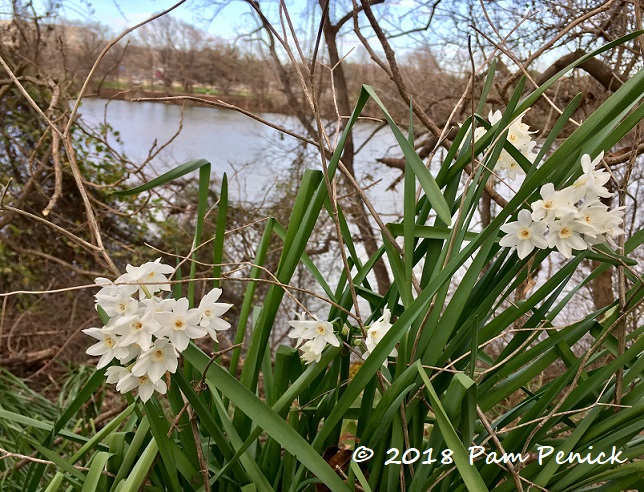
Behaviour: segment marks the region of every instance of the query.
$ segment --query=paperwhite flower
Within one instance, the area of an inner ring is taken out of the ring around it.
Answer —
[[[214,341],[218,341],[216,331],[228,330],[232,325],[220,317],[232,307],[232,304],[215,302],[221,297],[222,289],[215,288],[203,297],[199,305],[198,309],[200,316],[199,325],[207,330],[208,333]]]
[[[153,303],[146,306],[142,304],[137,313],[128,316],[124,316],[117,320],[112,327],[106,328],[106,331],[120,335],[119,346],[127,346],[136,344],[144,351],[149,350],[152,344],[152,336],[160,330],[161,326],[154,317],[158,314]]]
[[[170,341],[166,339],[157,339],[150,349],[141,354],[138,360],[132,368],[132,373],[136,376],[142,376],[147,374],[152,382],[155,383],[162,378],[166,372],[175,373],[178,366],[178,353]]]
[[[609,210],[608,206],[602,202],[601,198],[608,198],[613,195],[604,186],[610,179],[609,173],[595,169],[603,157],[603,153],[593,160],[586,154],[581,157],[583,175],[571,185],[557,192],[552,183],[545,184],[541,189],[541,199],[532,203],[530,217],[535,223],[528,219],[527,211],[520,211],[518,222],[504,225],[500,229],[508,234],[500,240],[500,245],[506,247],[517,247],[519,258],[524,258],[535,248],[555,248],[567,258],[571,257],[573,250],[583,250],[598,244],[609,243],[613,248],[617,248],[613,238],[624,233],[622,228],[624,212],[622,207]],[[544,235],[547,231],[546,247],[543,245]]]
[[[112,286],[105,288],[95,295],[97,303],[105,312],[111,318],[117,316],[126,316],[135,313],[138,309],[138,301],[131,297],[132,292],[128,292],[129,289],[124,289],[124,287],[134,287],[136,292],[137,286]]]
[[[100,277],[94,281],[101,288],[96,295],[96,302],[110,317],[103,328],[90,328],[82,331],[99,341],[87,349],[88,355],[99,356],[98,368],[106,367],[115,357],[121,363],[105,370],[107,383],[115,383],[118,391],[125,393],[136,390],[143,401],[147,401],[155,391],[164,394],[168,388],[162,377],[168,373],[175,373],[179,363],[179,353],[187,347],[191,339],[199,338],[209,334],[216,340],[216,332],[231,327],[221,316],[233,305],[216,302],[221,294],[221,289],[213,289],[202,299],[199,308],[190,309],[187,298],[176,299],[152,295],[156,293],[171,291],[167,275],[175,272],[173,268],[163,264],[158,259],[138,267],[127,265],[127,272],[117,278],[116,282]],[[137,359],[131,365],[123,367],[133,359]],[[138,291],[138,299],[134,298]]]
[[[116,387],[117,390],[123,394],[127,393],[135,389],[138,389],[138,395],[143,402],[147,402],[155,390],[161,394],[165,394],[167,390],[167,386],[164,380],[160,378],[157,382],[152,382],[148,375],[136,376],[131,373],[120,379]]]
[[[604,186],[610,179],[610,174],[603,170],[595,170],[595,168],[602,160],[604,152],[601,152],[593,161],[588,154],[584,154],[581,158],[582,169],[584,173],[571,185],[575,188],[582,188],[600,197],[607,198],[612,197],[613,193],[609,192]]]
[[[117,346],[119,340],[117,336],[108,334],[102,328],[89,328],[82,330],[84,333],[98,340],[98,342],[88,348],[86,352],[88,355],[95,356],[101,356],[97,365],[97,369],[100,369],[106,366],[115,358],[119,359],[127,357],[130,353],[127,348]]]
[[[207,330],[199,325],[200,315],[199,310],[195,308],[189,309],[189,302],[187,298],[182,298],[177,300],[171,312],[161,312],[156,314],[156,319],[163,327],[158,335],[167,337],[173,344],[179,352],[185,350],[191,339],[201,338],[207,334]]]
[[[507,140],[532,163],[538,155],[532,151],[537,143],[532,140],[528,125],[522,122],[522,117],[514,121],[508,126]],[[520,175],[524,175],[525,173],[520,165],[510,154],[507,150],[503,149],[500,154],[495,167],[496,170],[505,170],[509,179],[514,181]],[[488,119],[491,125],[496,125],[502,118],[502,112],[498,110],[489,112]],[[477,127],[474,132],[474,140],[477,141],[488,131],[483,127]]]
[[[391,313],[389,309],[385,308],[383,315],[368,328],[365,343],[367,350],[364,357],[368,357],[382,339],[388,332],[392,326],[390,322]],[[391,357],[397,357],[397,351],[395,347],[389,355]]]
[[[544,236],[547,226],[544,222],[533,222],[530,212],[526,210],[521,210],[518,215],[518,220],[504,225],[500,229],[507,234],[500,241],[501,247],[516,247],[519,258],[522,259],[529,255],[535,247],[544,249],[548,247],[548,243]]]
[[[491,109],[488,115],[488,120],[492,126],[498,123],[499,123],[502,118],[502,114],[500,110],[493,111]]]
[[[508,131],[507,140],[519,151],[524,154],[528,153],[534,147],[535,143],[531,138],[529,130],[529,126],[521,122],[521,118],[511,124]]]
[[[126,282],[134,282],[142,284],[139,288],[139,296],[142,300],[147,296],[145,291],[152,295],[160,291],[170,291],[171,288],[166,275],[174,273],[174,267],[160,263],[161,257],[153,262],[148,262],[141,266],[135,267],[129,264],[126,267],[126,273],[117,279],[117,281]]]
[[[532,218],[534,221],[553,220],[568,214],[577,212],[577,208],[573,205],[575,197],[571,189],[559,191],[555,191],[553,183],[547,183],[542,187],[540,192],[542,199],[532,203],[531,207],[533,211]]]
[[[303,312],[299,320],[292,320],[288,322],[294,329],[287,335],[292,338],[298,338],[297,346],[304,340],[312,341],[309,347],[312,352],[317,355],[322,353],[327,344],[338,347],[341,343],[333,331],[333,325],[329,322],[320,320],[314,316],[314,320],[305,320]]]
[[[131,372],[129,369],[124,367],[115,365],[107,368],[105,375],[106,375],[106,382],[110,384],[116,384],[122,379],[128,376]]]
[[[587,248],[587,244],[579,234],[593,229],[590,227],[576,220],[575,214],[570,214],[560,219],[549,224],[548,247],[557,247],[557,250],[567,258],[571,257],[573,249],[578,250],[583,250]]]
[[[289,325],[293,328],[287,335],[291,338],[297,338],[295,346],[298,347],[305,339],[304,334],[309,332],[309,330],[315,326],[318,320],[314,315],[315,320],[306,320],[306,312],[301,313],[297,314],[298,320],[292,320],[288,321]]]
[[[319,362],[321,358],[321,352],[315,352],[312,347],[313,343],[313,340],[309,340],[303,344],[300,348],[302,352],[301,357],[305,364],[310,364],[314,362]]]
[[[122,293],[126,295],[131,295],[139,289],[136,285],[126,285],[122,284],[118,285],[106,278],[102,277],[97,277],[95,280],[95,284],[102,287],[101,290],[94,296],[114,296],[118,293]]]
[[[519,175],[525,175],[525,173],[519,164],[515,160],[510,157],[511,161],[506,168],[508,178],[512,181],[516,180]],[[505,150],[502,152],[506,152]]]

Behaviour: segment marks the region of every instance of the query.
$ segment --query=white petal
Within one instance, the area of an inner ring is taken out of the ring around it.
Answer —
[[[100,356],[104,354],[109,351],[108,347],[101,341],[89,347],[86,352],[88,355],[95,356]]]
[[[151,364],[149,357],[141,357],[134,365],[131,370],[132,374],[138,377],[142,376],[146,373],[148,369]]]
[[[83,332],[84,333],[98,340],[103,340],[104,336],[103,335],[103,330],[100,328],[88,328],[82,330]]]
[[[109,364],[113,358],[113,354],[109,351],[103,355],[99,360],[99,361],[97,365],[97,369],[101,369]]]
[[[148,376],[152,382],[156,382],[162,378],[166,371],[165,366],[160,363],[152,363],[148,369]]]
[[[519,239],[515,236],[517,235],[505,235],[499,242],[500,246],[505,247],[512,247],[516,246],[519,241]]]
[[[138,383],[138,377],[130,374],[121,379],[118,383],[116,387],[117,391],[121,392],[123,394],[133,390],[133,389],[137,387]]]
[[[531,242],[527,240],[522,240],[524,241],[519,241],[517,245],[517,252],[520,259],[522,259],[526,257],[533,251],[534,247],[534,246]]]
[[[154,383],[154,387],[157,392],[161,394],[165,394],[167,390],[167,386],[164,380],[162,379]]]
[[[141,399],[143,402],[147,402],[152,395],[154,391],[154,388],[152,384],[151,385],[150,383],[139,386],[139,389],[138,394]]]
[[[542,249],[546,249],[549,247],[548,244],[547,239],[546,241],[545,237],[535,235],[531,238],[531,242],[533,243],[535,247]]]

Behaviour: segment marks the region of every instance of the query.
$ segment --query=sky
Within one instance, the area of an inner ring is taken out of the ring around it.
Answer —
[[[177,2],[165,0],[66,0],[62,2],[61,17],[71,20],[96,21],[109,27],[117,32],[143,21],[154,14],[169,8]],[[202,0],[189,0],[172,11],[171,15],[202,28],[211,34],[226,39],[231,39],[235,37],[238,31],[244,24],[244,18],[248,19],[249,7],[242,2],[224,0],[225,6],[219,13],[216,19],[208,25],[203,17],[214,15],[215,9],[205,10],[197,7],[205,2]],[[38,0],[42,5],[48,3],[44,0]]]
[[[177,1],[163,0],[34,0],[43,12],[48,3],[61,3],[59,14],[61,19],[89,22],[99,22],[108,27],[116,34],[125,29],[145,20],[154,14],[173,6]],[[189,0],[172,11],[170,15],[189,23],[215,37],[233,42],[239,35],[251,32],[257,25],[248,4],[241,0]],[[319,9],[317,0],[287,0],[286,3],[294,23],[300,29],[304,39],[314,39],[318,29]],[[429,15],[413,8],[415,0],[387,0],[387,15],[404,23],[414,15]],[[353,48],[358,48],[351,57],[355,59],[362,50],[359,41],[351,32],[353,25],[351,21],[345,24],[346,35],[341,37],[341,51],[345,54]],[[277,11],[279,0],[262,1],[262,8],[274,23],[278,18]],[[343,15],[347,6],[351,5],[350,0],[343,1],[331,0],[330,9],[338,8],[337,17]],[[399,50],[408,48],[409,38],[400,37],[392,40],[394,47]],[[382,6],[376,6],[373,11],[380,17],[383,13]],[[312,20],[313,9],[315,9],[315,26]],[[359,55],[366,58],[366,52]],[[0,5],[7,1],[0,0]],[[375,50],[379,49],[376,42]]]
[[[115,35],[174,5],[177,1],[165,0],[34,0],[42,7],[49,3],[62,4],[59,13],[61,19],[89,22],[98,22],[110,28]],[[188,0],[172,11],[170,15],[191,24],[216,38],[242,45],[247,38],[239,36],[251,32],[258,26],[249,4],[242,0]],[[400,59],[420,46],[430,47],[443,66],[447,62],[448,69],[459,74],[468,58],[462,46],[451,46],[444,43],[444,39],[452,39],[455,35],[444,28],[439,7],[431,27],[427,32],[405,36],[392,37],[390,41]],[[385,30],[392,33],[419,27],[430,18],[430,2],[423,4],[414,0],[388,0],[385,4],[374,7],[374,12]],[[291,17],[298,30],[298,37],[305,42],[304,51],[310,48],[317,34],[319,14],[318,0],[286,0]],[[339,37],[341,56],[348,55],[348,60],[354,62],[366,62],[369,56],[352,30],[354,24],[350,21],[345,24],[344,34]],[[278,12],[279,0],[264,0],[260,3],[266,15],[274,24],[278,24]],[[332,18],[339,18],[351,4],[351,0],[330,0]],[[363,17],[361,23],[365,36],[374,36],[367,27],[368,23]],[[381,56],[381,50],[378,42],[374,40],[372,47]],[[9,0],[0,0],[0,5],[7,4]],[[462,32],[456,35],[465,38]]]

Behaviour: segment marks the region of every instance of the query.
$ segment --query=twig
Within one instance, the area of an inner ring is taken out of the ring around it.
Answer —
[[[486,430],[491,437],[497,448],[505,456],[508,454],[505,451],[503,446],[488,421],[485,415],[481,409],[479,405],[476,405],[476,410],[480,420]],[[508,460],[506,464],[513,478],[517,491],[518,492],[523,492],[523,487],[521,482],[521,478],[518,471],[515,468],[511,460]]]
[[[0,460],[8,458],[12,458],[24,460],[31,462],[49,465],[57,466],[57,464],[52,461],[45,460],[22,454],[18,453],[13,453],[6,450],[0,447]],[[91,469],[89,468],[76,465],[72,465],[78,470],[83,471],[88,471]],[[101,473],[106,476],[115,477],[116,475],[106,471],[102,471]]]
[[[201,378],[195,386],[195,393],[200,394],[206,387],[205,382],[210,365],[220,356],[226,353],[242,346],[242,344],[236,344],[219,351],[212,354],[202,373]],[[178,427],[179,421],[189,406],[189,402],[184,399],[184,405],[179,412],[173,421],[167,433],[167,437],[170,438],[172,434]],[[196,441],[197,444],[199,441]]]
[[[623,178],[618,185],[618,207],[625,207],[626,192],[629,180],[636,163],[637,155],[637,145],[641,136],[641,127],[637,124],[635,134],[635,144],[631,153],[631,157],[629,161]],[[618,291],[620,312],[624,312],[626,308],[626,284],[625,269],[623,265],[618,265]],[[625,340],[627,327],[627,319],[623,316],[616,330],[616,334],[618,345],[618,350],[617,357],[621,356],[625,351],[626,344]],[[621,366],[618,371],[616,376],[615,391],[615,404],[620,406],[622,398],[622,386],[625,367]],[[624,255],[625,238],[623,233],[618,239],[620,255]]]

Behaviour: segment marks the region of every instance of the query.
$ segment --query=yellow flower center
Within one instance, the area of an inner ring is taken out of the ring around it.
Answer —
[[[142,323],[140,321],[136,321],[138,322],[133,323],[133,329],[137,331],[142,329],[143,327]]]
[[[106,347],[111,348],[114,346],[114,342],[112,338],[108,336],[105,336],[103,342]]]
[[[164,351],[160,349],[158,349],[153,353],[152,358],[155,362],[163,361],[164,359]]]
[[[519,238],[522,239],[530,239],[531,235],[530,229],[524,228],[519,231]]]
[[[566,239],[571,237],[573,233],[573,231],[566,227],[564,227],[560,230],[559,234],[560,238],[562,238]]]
[[[185,322],[181,319],[176,319],[174,323],[174,329],[177,330],[184,330],[185,328]]]
[[[318,324],[316,328],[318,335],[323,335],[326,333],[326,329],[323,324]]]
[[[139,378],[139,385],[142,385],[146,384],[149,380],[150,379],[146,376],[148,375],[144,375],[140,377]]]
[[[543,206],[544,209],[551,209],[555,206],[554,205],[552,201],[553,200],[546,200],[548,201],[544,201]]]

